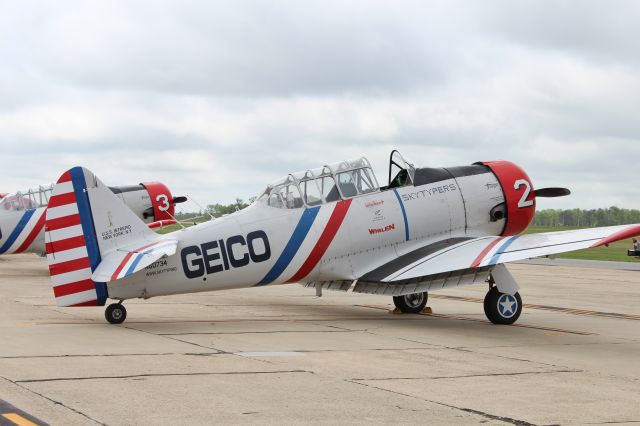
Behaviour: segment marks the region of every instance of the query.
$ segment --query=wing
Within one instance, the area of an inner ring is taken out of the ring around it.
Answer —
[[[422,276],[467,269],[475,269],[489,267],[499,264],[537,257],[602,246],[640,234],[640,225],[617,226],[546,233],[521,235],[509,237],[497,237],[493,236],[471,239],[435,252],[412,262],[403,261],[402,257],[365,275],[362,279],[387,282],[410,279]]]
[[[137,272],[145,268],[161,258],[175,254],[178,243],[177,239],[169,238],[158,238],[156,241],[142,245],[140,242],[119,248],[110,252],[104,257],[99,265],[93,273],[91,278],[95,282],[106,282],[113,281],[124,278]]]
[[[366,293],[400,295],[447,287],[471,284],[486,280],[496,265],[525,259],[602,246],[640,234],[640,224],[523,235],[508,237],[491,236],[469,239],[446,240],[420,248],[382,265],[361,276],[356,282],[342,281],[307,283],[314,286],[321,284],[324,288]]]

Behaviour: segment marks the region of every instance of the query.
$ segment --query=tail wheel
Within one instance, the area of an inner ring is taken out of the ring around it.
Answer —
[[[126,318],[127,314],[125,307],[120,303],[115,303],[108,306],[105,311],[105,317],[108,322],[112,324],[120,324],[124,322]]]
[[[507,325],[515,323],[521,314],[522,310],[522,300],[518,292],[513,295],[502,293],[494,286],[487,293],[484,300],[484,310],[487,317],[493,324],[502,324]]]
[[[428,295],[427,291],[422,293],[417,293],[400,296],[394,296],[393,301],[395,305],[401,312],[406,313],[420,313],[425,307],[427,303],[428,299]]]

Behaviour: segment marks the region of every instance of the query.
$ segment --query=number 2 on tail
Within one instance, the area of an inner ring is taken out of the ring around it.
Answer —
[[[515,190],[519,190],[523,185],[525,188],[524,192],[518,204],[518,208],[525,208],[533,206],[534,202],[533,200],[527,200],[527,199],[531,193],[531,185],[528,181],[524,179],[520,179],[515,182],[514,187]]]

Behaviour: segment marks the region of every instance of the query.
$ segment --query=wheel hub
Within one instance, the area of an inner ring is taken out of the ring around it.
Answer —
[[[518,304],[517,300],[514,296],[507,294],[502,294],[498,299],[497,304],[497,308],[500,315],[505,318],[511,318],[517,313],[518,309]]]
[[[424,297],[422,293],[417,293],[415,294],[405,295],[405,300],[408,306],[415,307],[419,306],[422,302],[423,298]]]

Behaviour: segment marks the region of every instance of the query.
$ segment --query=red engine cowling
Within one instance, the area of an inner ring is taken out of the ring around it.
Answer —
[[[110,187],[111,191],[118,197],[140,218],[146,223],[150,223],[160,221],[173,220],[176,201],[167,186],[159,182],[149,182],[136,185],[126,186]]]
[[[153,211],[154,221],[172,220],[175,212],[175,206],[172,194],[167,186],[159,182],[148,182],[140,184],[145,187],[149,194],[151,200]]]
[[[535,201],[535,192],[531,180],[525,171],[515,164],[507,161],[490,161],[480,163],[489,167],[500,183],[504,194],[506,206],[506,221],[502,236],[508,236],[517,235],[525,230],[530,224],[534,218],[536,206]]]

